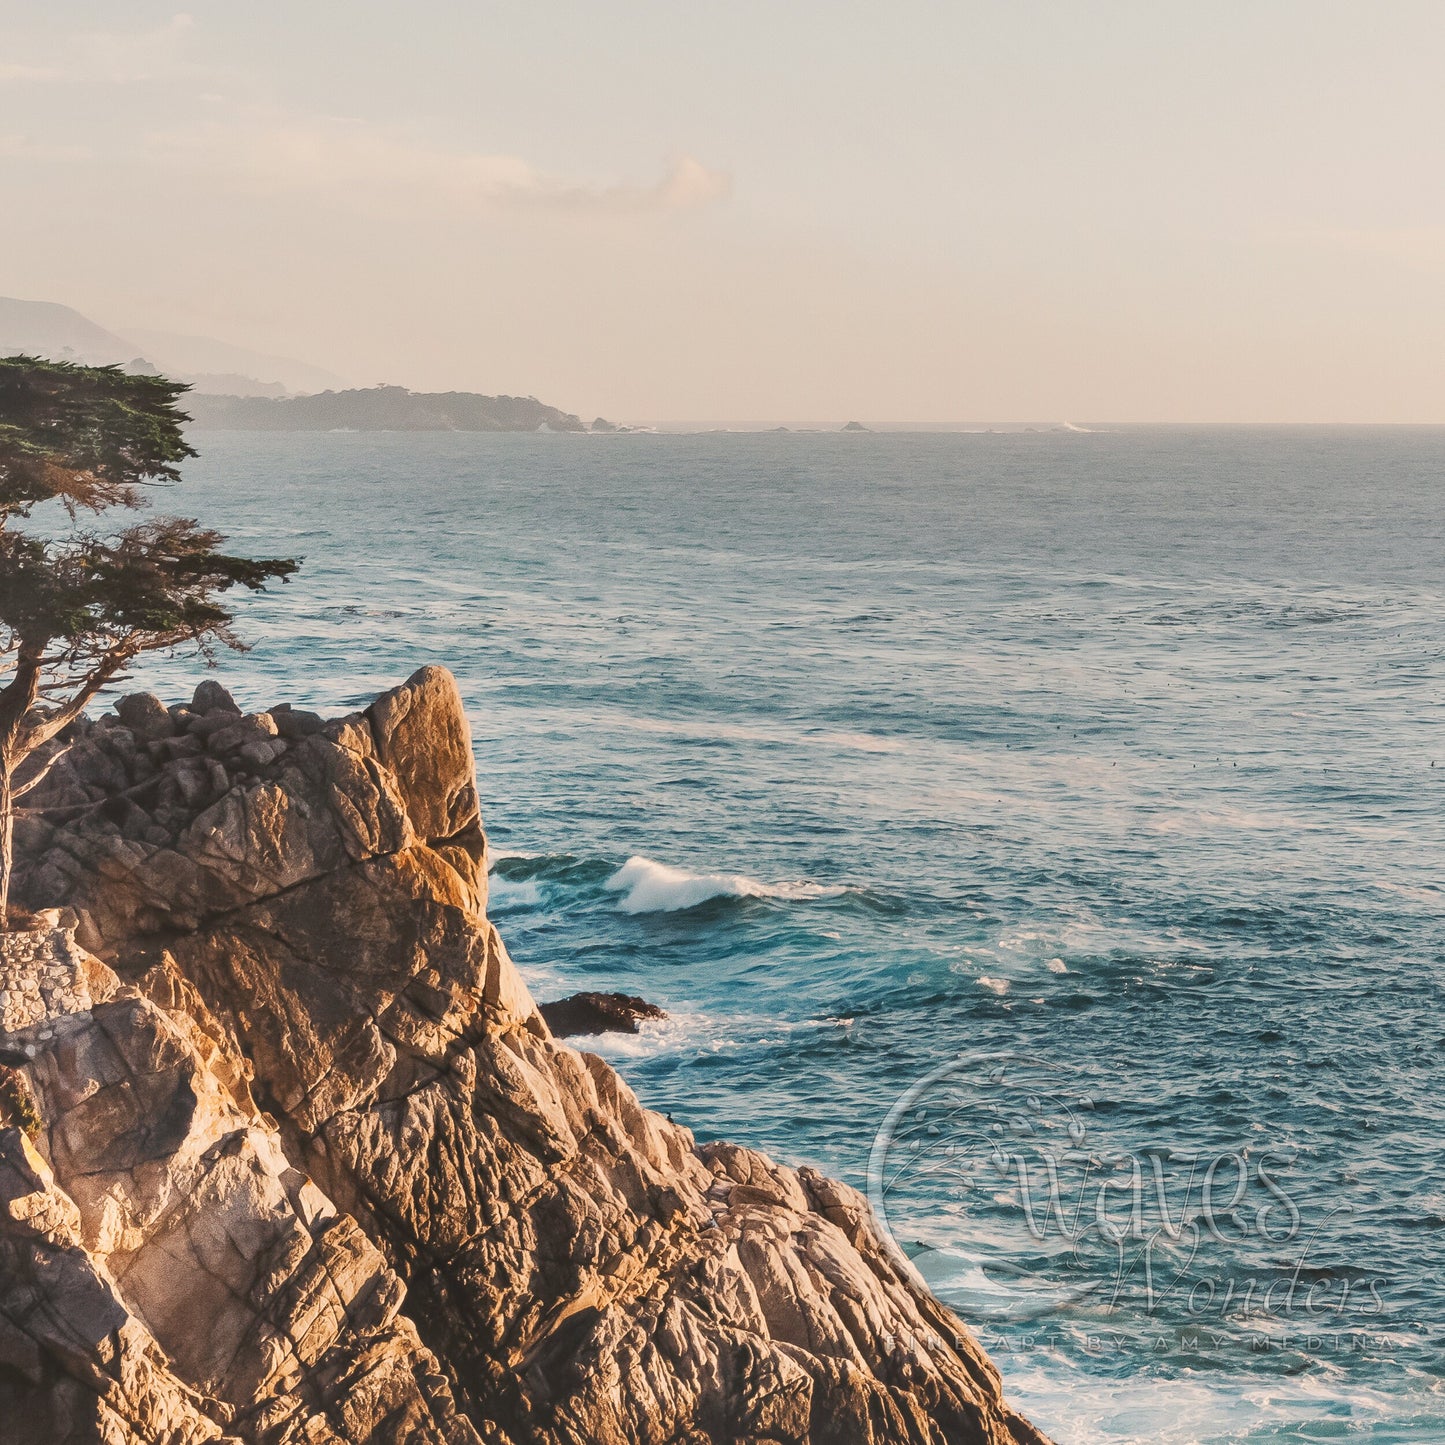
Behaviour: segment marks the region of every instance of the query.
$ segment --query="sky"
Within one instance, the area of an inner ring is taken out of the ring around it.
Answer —
[[[531,394],[568,410],[630,422],[840,424],[1139,421],[1445,422],[1445,5],[1438,0],[969,0],[491,3],[481,0],[247,0],[247,4],[0,0],[0,294],[67,303],[104,325],[200,334],[321,365],[355,383]]]

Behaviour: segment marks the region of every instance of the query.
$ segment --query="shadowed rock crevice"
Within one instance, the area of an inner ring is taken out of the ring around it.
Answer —
[[[219,688],[203,685],[186,709],[127,698],[112,717],[78,727],[24,820],[18,895],[29,907],[71,909],[82,948],[61,928],[40,951],[64,965],[6,1024],[1,1045],[20,1048],[42,1125],[33,1145],[13,1126],[1,1135],[8,1204],[0,1239],[11,1273],[0,1301],[0,1358],[33,1362],[0,1374],[0,1406],[81,1422],[44,1439],[96,1439],[116,1411],[115,1439],[664,1445],[764,1440],[786,1445],[1022,1445],[1042,1439],[1003,1402],[997,1374],[970,1335],[885,1252],[857,1192],[735,1145],[707,1144],[645,1108],[605,1062],[557,1043],[487,917],[485,852],[466,720],[451,675],[429,667],[361,713],[329,723],[284,709],[245,715]],[[119,1331],[104,1360],[125,1364],[105,1393],[87,1383],[99,1344],[68,1345],[33,1302],[56,1258]]]

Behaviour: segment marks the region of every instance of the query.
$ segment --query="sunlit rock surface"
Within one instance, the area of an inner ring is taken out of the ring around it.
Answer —
[[[282,707],[247,715],[214,683],[181,708],[134,696],[101,722],[78,726],[20,826],[19,900],[65,924],[5,940],[0,1045],[26,1095],[0,1092],[0,1419],[18,1421],[16,1441],[553,1442],[797,1442],[1036,1442],[1043,1438],[1004,1404],[996,1371],[959,1321],[906,1277],[877,1239],[863,1198],[847,1187],[730,1144],[697,1145],[690,1132],[646,1110],[605,1062],[555,1042],[486,914],[485,854],[467,726],[451,675],[429,667],[355,716],[329,722]]]

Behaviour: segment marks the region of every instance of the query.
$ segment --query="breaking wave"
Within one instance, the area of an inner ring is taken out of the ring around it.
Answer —
[[[696,873],[666,865],[639,855],[633,855],[603,885],[610,891],[624,893],[618,907],[625,913],[669,912],[690,909],[715,898],[728,897],[747,898],[810,899],[841,896],[846,890],[840,886],[827,886],[800,880],[767,884],[741,874],[717,873]]]

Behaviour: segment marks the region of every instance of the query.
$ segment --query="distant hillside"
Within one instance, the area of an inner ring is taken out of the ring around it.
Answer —
[[[192,385],[199,392],[249,396],[279,396],[345,385],[344,380],[327,370],[289,358],[258,353],[210,338],[143,329],[119,333],[106,329],[71,307],[52,302],[0,297],[0,355],[27,354],[90,365],[117,364],[133,372],[161,373]]]
[[[530,398],[487,396],[466,392],[414,393],[400,386],[381,386],[298,397],[282,398],[191,395],[184,401],[197,426],[205,428],[274,431],[310,431],[345,430],[527,432],[543,429],[581,433],[587,429],[579,418]]]
[[[176,373],[178,379],[186,380],[197,394],[230,397],[283,397],[293,394],[279,381],[273,382],[261,381],[251,376],[238,373]]]
[[[123,334],[138,343],[144,354],[168,374],[189,380],[198,391],[231,395],[265,395],[308,394],[344,387],[350,379],[320,367],[285,356],[257,352],[212,338],[143,328],[126,327]]]
[[[92,365],[127,364],[143,354],[137,344],[103,328],[72,308],[60,304],[0,297],[0,355],[28,354]]]
[[[275,431],[378,430],[415,431],[586,431],[579,418],[529,398],[454,392],[423,395],[396,385],[347,390],[321,389],[341,385],[333,373],[289,358],[257,353],[215,339],[144,329],[118,334],[101,327],[73,308],[57,303],[0,297],[0,355],[27,354],[93,365],[117,364],[137,373],[162,373],[194,386],[183,404],[199,427]]]

